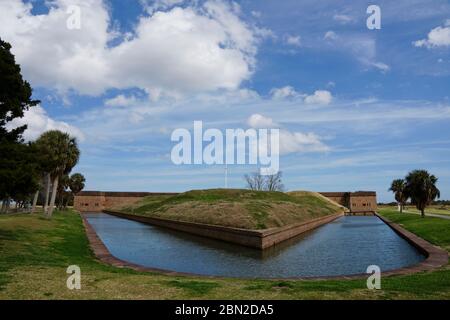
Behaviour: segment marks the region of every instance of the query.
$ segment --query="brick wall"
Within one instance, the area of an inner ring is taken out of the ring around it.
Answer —
[[[321,192],[320,194],[337,203],[345,207],[349,208],[350,204],[349,205],[350,192]]]
[[[377,206],[376,195],[352,195],[351,194],[350,199],[351,209],[350,207],[351,212],[373,212],[377,210]]]
[[[372,191],[359,191],[355,192],[321,192],[322,195],[348,208],[352,212],[375,212],[377,209],[377,205],[376,192]]]
[[[100,212],[108,208],[113,208],[120,205],[126,205],[134,203],[140,200],[142,197],[154,195],[171,195],[175,193],[138,192],[112,192],[90,191],[83,191],[74,196],[74,209],[83,212]]]
[[[90,191],[82,191],[74,197],[74,208],[79,211],[86,212],[100,212],[105,209],[134,203],[140,200],[142,197],[154,195],[173,195],[177,193],[136,192],[112,192]],[[377,209],[377,205],[376,192],[370,191],[359,191],[355,192],[321,192],[322,195],[336,202],[341,205],[346,207],[352,212],[375,212]]]
[[[74,200],[74,209],[79,211],[90,212],[99,212],[103,210],[104,208],[105,200],[105,196],[100,194],[98,195],[75,195]]]

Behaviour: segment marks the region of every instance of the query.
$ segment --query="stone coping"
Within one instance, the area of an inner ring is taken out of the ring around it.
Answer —
[[[214,279],[229,279],[254,280],[256,279],[277,281],[284,280],[346,280],[367,278],[369,274],[357,274],[351,275],[329,276],[297,277],[273,278],[249,278],[231,277],[207,275],[180,272],[143,266],[119,259],[113,256],[99,237],[94,229],[87,220],[85,215],[80,213],[91,248],[96,257],[102,262],[120,268],[129,268],[136,271],[159,273],[163,275],[174,276],[181,276],[198,277]],[[415,247],[426,256],[425,260],[415,265],[388,271],[382,272],[382,276],[407,275],[422,272],[430,271],[447,265],[448,261],[448,252],[432,244],[383,217],[377,213],[376,216],[378,217],[390,227],[398,234]]]

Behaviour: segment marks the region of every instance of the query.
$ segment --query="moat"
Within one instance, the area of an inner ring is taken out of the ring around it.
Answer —
[[[161,228],[101,213],[86,214],[87,219],[112,255],[122,260],[148,267],[195,274],[250,278],[277,278],[331,276],[348,275],[365,273],[368,265],[378,265],[382,272],[416,264],[426,259],[423,255],[376,216],[345,216],[314,230],[263,251]]]

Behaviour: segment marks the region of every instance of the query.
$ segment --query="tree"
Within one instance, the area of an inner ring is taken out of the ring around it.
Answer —
[[[0,162],[0,176],[2,180],[0,183],[0,195],[4,205],[1,211],[8,211],[11,199],[18,203],[24,204],[30,200],[30,194],[34,192],[38,185],[38,178],[35,164],[33,161],[33,154],[31,146],[27,144],[17,143],[6,143],[4,144],[0,144],[0,152],[2,155],[2,159]]]
[[[49,186],[47,179],[47,174],[49,170],[48,164],[46,160],[45,150],[41,150],[40,145],[34,141],[31,145],[33,147],[34,157],[34,162],[36,165],[36,172],[38,176],[38,185],[35,192],[33,199],[31,213],[35,212],[36,206],[38,199],[40,191],[43,187]],[[47,201],[46,203],[48,203],[48,199]]]
[[[284,186],[281,179],[282,175],[282,172],[280,171],[279,170],[276,174],[268,175],[265,176],[265,190],[268,191],[284,191]]]
[[[63,175],[68,174],[78,161],[80,152],[75,138],[70,136],[68,133],[64,133],[58,130],[50,130],[41,135],[36,142],[39,146],[41,150],[45,153],[44,157],[49,169],[47,176],[47,180],[50,180],[52,185],[52,191],[50,201],[46,213],[47,217],[51,218],[53,212],[58,186],[59,180]],[[46,202],[48,199],[49,187],[47,187],[46,194]]]
[[[70,176],[69,187],[71,191],[74,195],[78,193],[85,188],[85,178],[82,174],[78,173],[75,173]]]
[[[65,203],[67,203],[69,195],[69,192],[66,191],[69,186],[70,178],[68,174],[64,174],[64,175],[60,177],[57,190],[57,205],[59,210],[65,208]]]
[[[85,185],[84,186],[85,179],[83,175],[79,173],[75,173],[70,176],[66,174],[61,177],[58,185],[57,200],[59,210],[60,209],[65,209],[69,202],[73,200],[75,194],[79,192],[83,189]],[[66,189],[70,189],[70,193],[68,190]]]
[[[40,101],[31,99],[32,94],[32,90],[28,82],[22,79],[20,66],[16,64],[14,56],[11,52],[11,45],[0,38],[0,152],[1,156],[0,167],[0,200],[2,200],[2,211],[7,210],[11,199],[15,200],[22,203],[28,198],[30,189],[36,188],[35,173],[33,162],[30,158],[32,148],[23,142],[22,135],[26,128],[26,125],[9,130],[7,127],[8,123],[17,118],[23,117],[25,111],[30,107],[37,105]]]
[[[401,213],[403,212],[403,208],[408,198],[406,187],[406,183],[404,179],[396,179],[392,181],[391,186],[389,190],[393,192],[396,200],[398,204],[398,208]]]
[[[282,173],[280,170],[278,173],[270,175],[262,175],[258,172],[253,173],[250,175],[245,175],[244,178],[247,183],[247,188],[258,191],[284,191],[284,186],[281,181]]]
[[[21,70],[19,65],[15,63],[15,58],[10,50],[12,45],[0,39],[0,139],[3,144],[5,141],[14,142],[19,142],[22,138],[22,133],[26,130],[26,125],[10,130],[6,129],[6,124],[14,119],[23,117],[24,111],[33,106],[37,105],[40,101],[31,99],[32,94],[32,90],[28,82],[22,79]]]
[[[259,172],[255,172],[249,175],[246,174],[244,177],[247,183],[247,188],[251,189],[252,190],[260,191],[264,190],[264,178]]]
[[[425,208],[432,203],[433,200],[440,197],[440,192],[436,185],[438,179],[433,175],[429,174],[426,170],[414,170],[407,175],[405,179],[406,183],[406,187],[407,193],[411,199],[411,201],[421,213],[422,219],[425,215]]]
[[[75,173],[70,176],[68,183],[68,186],[70,190],[70,192],[66,192],[65,195],[65,201],[64,208],[66,208],[69,202],[73,202],[74,198],[74,196],[82,190],[84,189],[85,185],[85,178],[82,174],[78,173]]]

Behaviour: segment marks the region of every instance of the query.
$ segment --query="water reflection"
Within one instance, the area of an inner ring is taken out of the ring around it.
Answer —
[[[317,229],[303,234],[262,251],[255,249],[148,225],[104,214],[90,214],[87,218],[112,254],[121,259],[145,266],[184,272],[212,275],[244,277],[276,277],[319,276],[364,273],[368,265],[375,264],[380,266],[383,271],[394,269],[417,263],[425,259],[420,253],[392,230],[378,218],[373,216],[351,217],[343,217]]]

